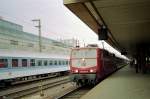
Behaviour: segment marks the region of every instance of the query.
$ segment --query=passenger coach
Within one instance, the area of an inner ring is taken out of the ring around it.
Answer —
[[[1,87],[12,84],[16,84],[25,82],[30,81],[42,79],[57,76],[62,75],[68,72],[69,70],[69,59],[67,55],[65,56],[59,55],[55,55],[43,53],[26,52],[12,51],[7,51],[1,50],[0,53],[0,87]]]

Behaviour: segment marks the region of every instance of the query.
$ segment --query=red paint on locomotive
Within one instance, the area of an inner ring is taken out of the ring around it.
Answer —
[[[90,81],[88,82],[90,82],[94,80],[94,82],[97,82],[108,75],[113,72],[117,69],[116,62],[114,62],[118,59],[113,55],[115,54],[112,54],[105,50],[99,48],[95,48],[89,47],[91,48],[85,47],[87,48],[76,48],[72,49],[70,60],[70,69],[71,69],[70,71],[72,75],[71,76],[73,81],[78,82],[80,80],[84,82],[86,82],[82,80]],[[88,64],[93,64],[91,65]],[[93,65],[94,64],[96,65]]]

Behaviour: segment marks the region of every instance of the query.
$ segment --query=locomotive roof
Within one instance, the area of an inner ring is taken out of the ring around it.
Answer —
[[[12,50],[2,50],[1,48],[0,53],[0,57],[26,57],[31,58],[29,57],[34,58],[62,58],[69,59],[69,55],[61,55],[53,54],[45,53],[41,52],[43,53],[35,52],[24,51]]]
[[[116,53],[113,53],[105,49],[104,49],[97,47],[81,47],[77,48],[71,48],[76,50],[81,49],[99,49],[103,51],[103,52],[115,57],[116,57],[120,58],[114,54]]]
[[[97,47],[81,47],[77,48],[71,48],[76,50],[77,49],[99,49],[110,53],[112,53],[108,51],[108,50]]]
[[[122,57],[119,55],[113,52],[111,52],[106,49],[101,48],[97,47],[79,47],[77,48],[71,48],[76,50],[77,49],[86,49],[90,48],[93,49],[91,48],[96,49],[100,49],[105,52],[107,53],[107,52],[112,56],[122,59],[129,60],[123,56]]]
[[[97,49],[99,47],[74,47],[76,48],[71,48],[74,49]]]

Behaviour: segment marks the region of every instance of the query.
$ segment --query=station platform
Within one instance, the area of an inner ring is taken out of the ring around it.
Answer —
[[[130,68],[130,66],[125,66],[125,67],[119,70],[101,82],[85,95],[80,99],[150,99],[150,74],[147,74],[135,73],[135,69],[134,68]]]

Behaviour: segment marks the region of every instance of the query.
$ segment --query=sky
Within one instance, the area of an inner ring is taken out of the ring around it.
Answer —
[[[64,39],[75,38],[88,43],[89,42],[97,41],[97,36],[92,30],[70,11],[63,5],[63,1],[61,0],[0,0],[0,16],[4,17],[2,18],[20,24],[24,26],[24,31],[29,32],[36,34],[38,34],[37,28],[34,28],[35,25],[38,23],[30,21],[33,19],[41,19],[42,27],[42,36],[44,36],[55,39]]]
[[[26,32],[32,33],[38,35],[38,29],[33,26],[39,25],[37,23],[32,21],[34,19],[39,19],[41,20],[41,24],[42,36],[57,40],[60,39],[70,39],[74,38],[75,39],[79,39],[82,44],[83,44],[84,41],[85,44],[92,43],[97,43],[102,49],[102,42],[98,41],[98,38],[96,34],[85,24],[69,10],[63,5],[63,0],[0,0],[0,15],[3,19],[19,24],[23,26],[23,30]],[[105,41],[104,44],[105,49],[112,51],[110,52],[114,52],[118,55],[121,56],[121,54],[114,49],[108,44]]]

